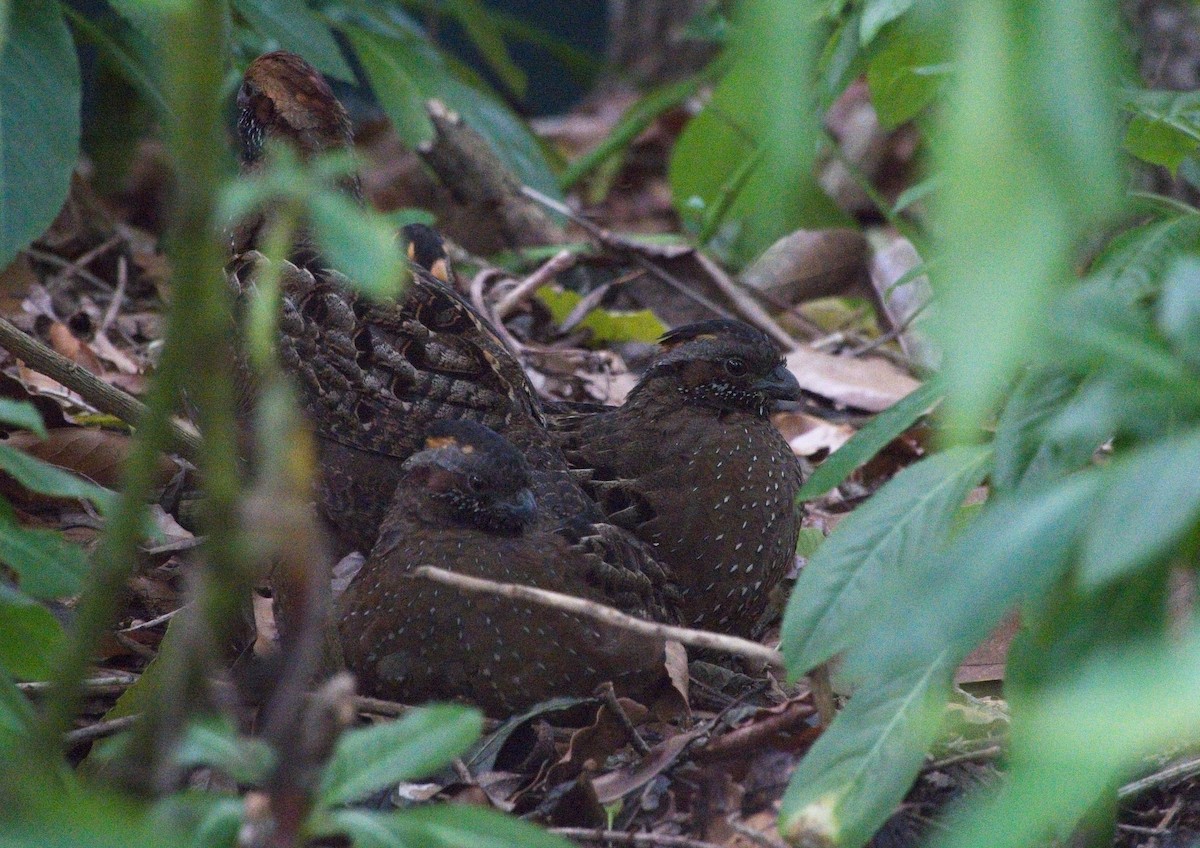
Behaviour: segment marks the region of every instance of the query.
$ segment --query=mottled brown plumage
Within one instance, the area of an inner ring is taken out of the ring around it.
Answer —
[[[448,698],[466,699],[499,716],[557,695],[589,695],[601,682],[612,681],[620,691],[638,698],[651,690],[662,676],[663,642],[617,630],[568,614],[404,577],[418,567],[428,565],[494,580],[538,586],[610,603],[612,579],[627,567],[602,538],[538,529],[527,462],[509,442],[482,426],[465,420],[434,423],[424,449],[408,459],[373,553],[339,602],[339,622],[346,662],[367,692],[409,703]],[[656,618],[670,614],[649,584],[637,612]],[[643,576],[635,569],[627,575],[635,585]]]
[[[478,421],[505,434],[523,453],[531,466],[541,526],[555,527],[569,520],[601,521],[603,515],[574,480],[559,449],[545,430],[543,413],[521,365],[492,328],[460,294],[419,266],[414,266],[412,282],[398,304],[378,304],[355,294],[342,276],[329,269],[310,251],[299,251],[284,269],[280,353],[284,365],[297,379],[304,410],[317,435],[322,478],[319,500],[323,511],[347,547],[370,551],[404,460],[420,447],[419,435],[435,420],[464,418]],[[346,147],[351,137],[345,110],[313,68],[293,54],[271,53],[257,59],[248,70],[238,97],[243,166],[253,167],[266,139],[291,143],[305,155]],[[228,271],[239,291],[251,285],[262,256],[252,251],[236,256]],[[410,236],[415,258],[426,256],[429,245]]]
[[[568,461],[590,475],[585,487],[597,498],[613,523],[629,530],[650,546],[656,558],[670,570],[683,596],[682,613],[686,625],[748,635],[766,606],[769,592],[793,563],[801,516],[793,501],[802,481],[797,458],[767,416],[777,400],[797,400],[801,391],[770,340],[758,330],[736,321],[710,321],[681,327],[663,337],[664,348],[621,407],[591,412],[563,412],[554,420]]]

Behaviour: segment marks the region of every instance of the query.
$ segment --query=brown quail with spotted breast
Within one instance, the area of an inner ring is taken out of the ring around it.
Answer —
[[[799,399],[800,388],[767,335],[739,321],[715,320],[680,327],[662,337],[663,348],[622,406],[596,412],[559,414],[554,422],[569,463],[589,473],[585,487],[597,498],[613,523],[629,530],[649,545],[656,558],[670,569],[681,592],[684,624],[748,636],[767,605],[768,595],[792,564],[802,517],[794,502],[802,478],[798,461],[768,416],[777,401]]]
[[[409,703],[448,698],[465,698],[493,715],[506,715],[553,696],[590,694],[601,682],[610,681],[623,693],[642,698],[656,685],[663,671],[663,641],[612,629],[572,615],[407,577],[417,567],[429,565],[494,580],[538,586],[609,603],[605,572],[623,566],[613,552],[564,530],[552,532],[538,529],[528,465],[514,445],[482,425],[467,421],[440,421],[431,426],[424,449],[408,458],[374,550],[339,602],[339,625],[347,664],[368,692]],[[650,586],[641,613],[651,617],[669,616]]]

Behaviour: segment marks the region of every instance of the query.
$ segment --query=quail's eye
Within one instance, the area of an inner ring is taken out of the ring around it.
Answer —
[[[477,490],[484,484],[481,476],[474,474],[468,476],[467,480],[469,488],[473,490]]]
[[[747,373],[747,364],[743,359],[734,357],[726,360],[724,364],[726,372],[733,376],[741,376]]]

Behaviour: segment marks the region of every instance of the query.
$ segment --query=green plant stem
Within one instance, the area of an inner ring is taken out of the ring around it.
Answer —
[[[232,323],[226,285],[221,278],[222,250],[213,227],[214,198],[221,176],[220,85],[224,69],[226,8],[222,0],[194,0],[178,5],[166,22],[168,31],[186,33],[164,57],[169,100],[180,119],[172,128],[170,143],[177,175],[171,255],[174,293],[163,357],[149,399],[149,409],[128,464],[123,495],[100,544],[88,588],[82,599],[68,653],[58,665],[56,695],[49,705],[43,724],[42,750],[61,750],[61,740],[78,709],[82,681],[101,636],[117,615],[127,582],[135,566],[136,545],[141,535],[144,503],[152,481],[157,456],[168,438],[168,415],[182,387],[187,389],[205,438],[199,464],[205,491],[206,563],[211,571],[197,606],[211,633],[219,633],[237,612],[239,596],[230,589],[244,582],[237,508],[239,485],[230,330]]]

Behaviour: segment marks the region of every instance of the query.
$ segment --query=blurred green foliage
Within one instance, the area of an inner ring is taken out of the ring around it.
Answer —
[[[1009,611],[1020,609],[1023,625],[1008,662],[1006,691],[1013,708],[1007,782],[963,805],[937,844],[960,846],[1022,845],[1070,830],[1160,749],[1197,741],[1200,651],[1192,623],[1181,641],[1167,639],[1170,571],[1196,568],[1200,517],[1200,212],[1181,201],[1129,192],[1136,159],[1189,180],[1200,171],[1200,115],[1195,94],[1145,90],[1131,72],[1115,0],[968,0],[953,6],[925,0],[742,0],[728,17],[717,4],[694,22],[691,33],[720,43],[720,55],[699,73],[645,94],[597,149],[558,173],[526,126],[480,77],[431,45],[406,3],[357,0],[236,0],[220,6],[233,62],[225,65],[228,92],[243,63],[269,47],[295,48],[333,78],[366,83],[409,146],[429,139],[423,101],[439,96],[475,126],[525,183],[550,194],[607,170],[658,115],[700,94],[707,97],[672,151],[668,177],[682,224],[701,245],[740,265],[792,230],[846,220],[817,186],[815,167],[830,150],[820,119],[852,82],[863,77],[883,125],[917,124],[928,150],[922,172],[887,214],[914,232],[936,291],[936,331],[944,367],[923,389],[864,428],[808,481],[803,497],[825,494],[935,404],[944,447],[895,477],[812,552],[785,616],[782,649],[795,676],[838,654],[856,693],[798,768],[784,801],[780,829],[793,842],[861,846],[902,799],[941,728],[956,666]],[[157,52],[170,40],[160,4],[111,0],[104,14],[84,15],[53,2],[0,4],[0,266],[46,228],[61,205],[80,149],[78,43],[89,43],[165,129],[179,121]],[[478,733],[478,717],[469,711],[431,708],[400,722],[346,735],[325,771],[309,834],[350,834],[359,845],[562,845],[541,831],[485,811],[437,807],[385,815],[342,806],[391,783],[441,767]],[[15,578],[0,584],[0,748],[10,752],[32,735],[36,716],[12,680],[45,677],[65,640],[63,627],[42,603],[79,592],[88,560],[57,534],[20,528],[6,504],[0,504],[0,556]],[[152,805],[132,804],[53,766],[43,775],[70,788],[61,798],[4,777],[15,799],[4,834],[10,844],[63,844],[82,835],[61,825],[64,802],[91,844],[233,844],[245,811],[234,796],[185,792]],[[332,189],[346,162],[320,161],[312,171],[278,155],[271,169],[226,189],[219,220],[266,206],[283,211],[284,231],[305,220],[327,253],[359,286],[386,297],[400,279],[387,223],[354,210]],[[272,752],[207,718],[191,725],[175,755],[183,765],[218,767],[250,786],[268,779]],[[506,92],[519,94],[527,83],[505,48],[518,26],[474,0],[439,5],[462,25]],[[107,495],[0,445],[0,467],[36,491],[107,502]],[[613,339],[658,335],[651,322],[597,312],[594,329]],[[42,424],[30,407],[0,403],[0,420],[38,432]],[[965,510],[963,497],[984,482],[988,503]],[[273,325],[259,309],[256,335],[269,339]]]

